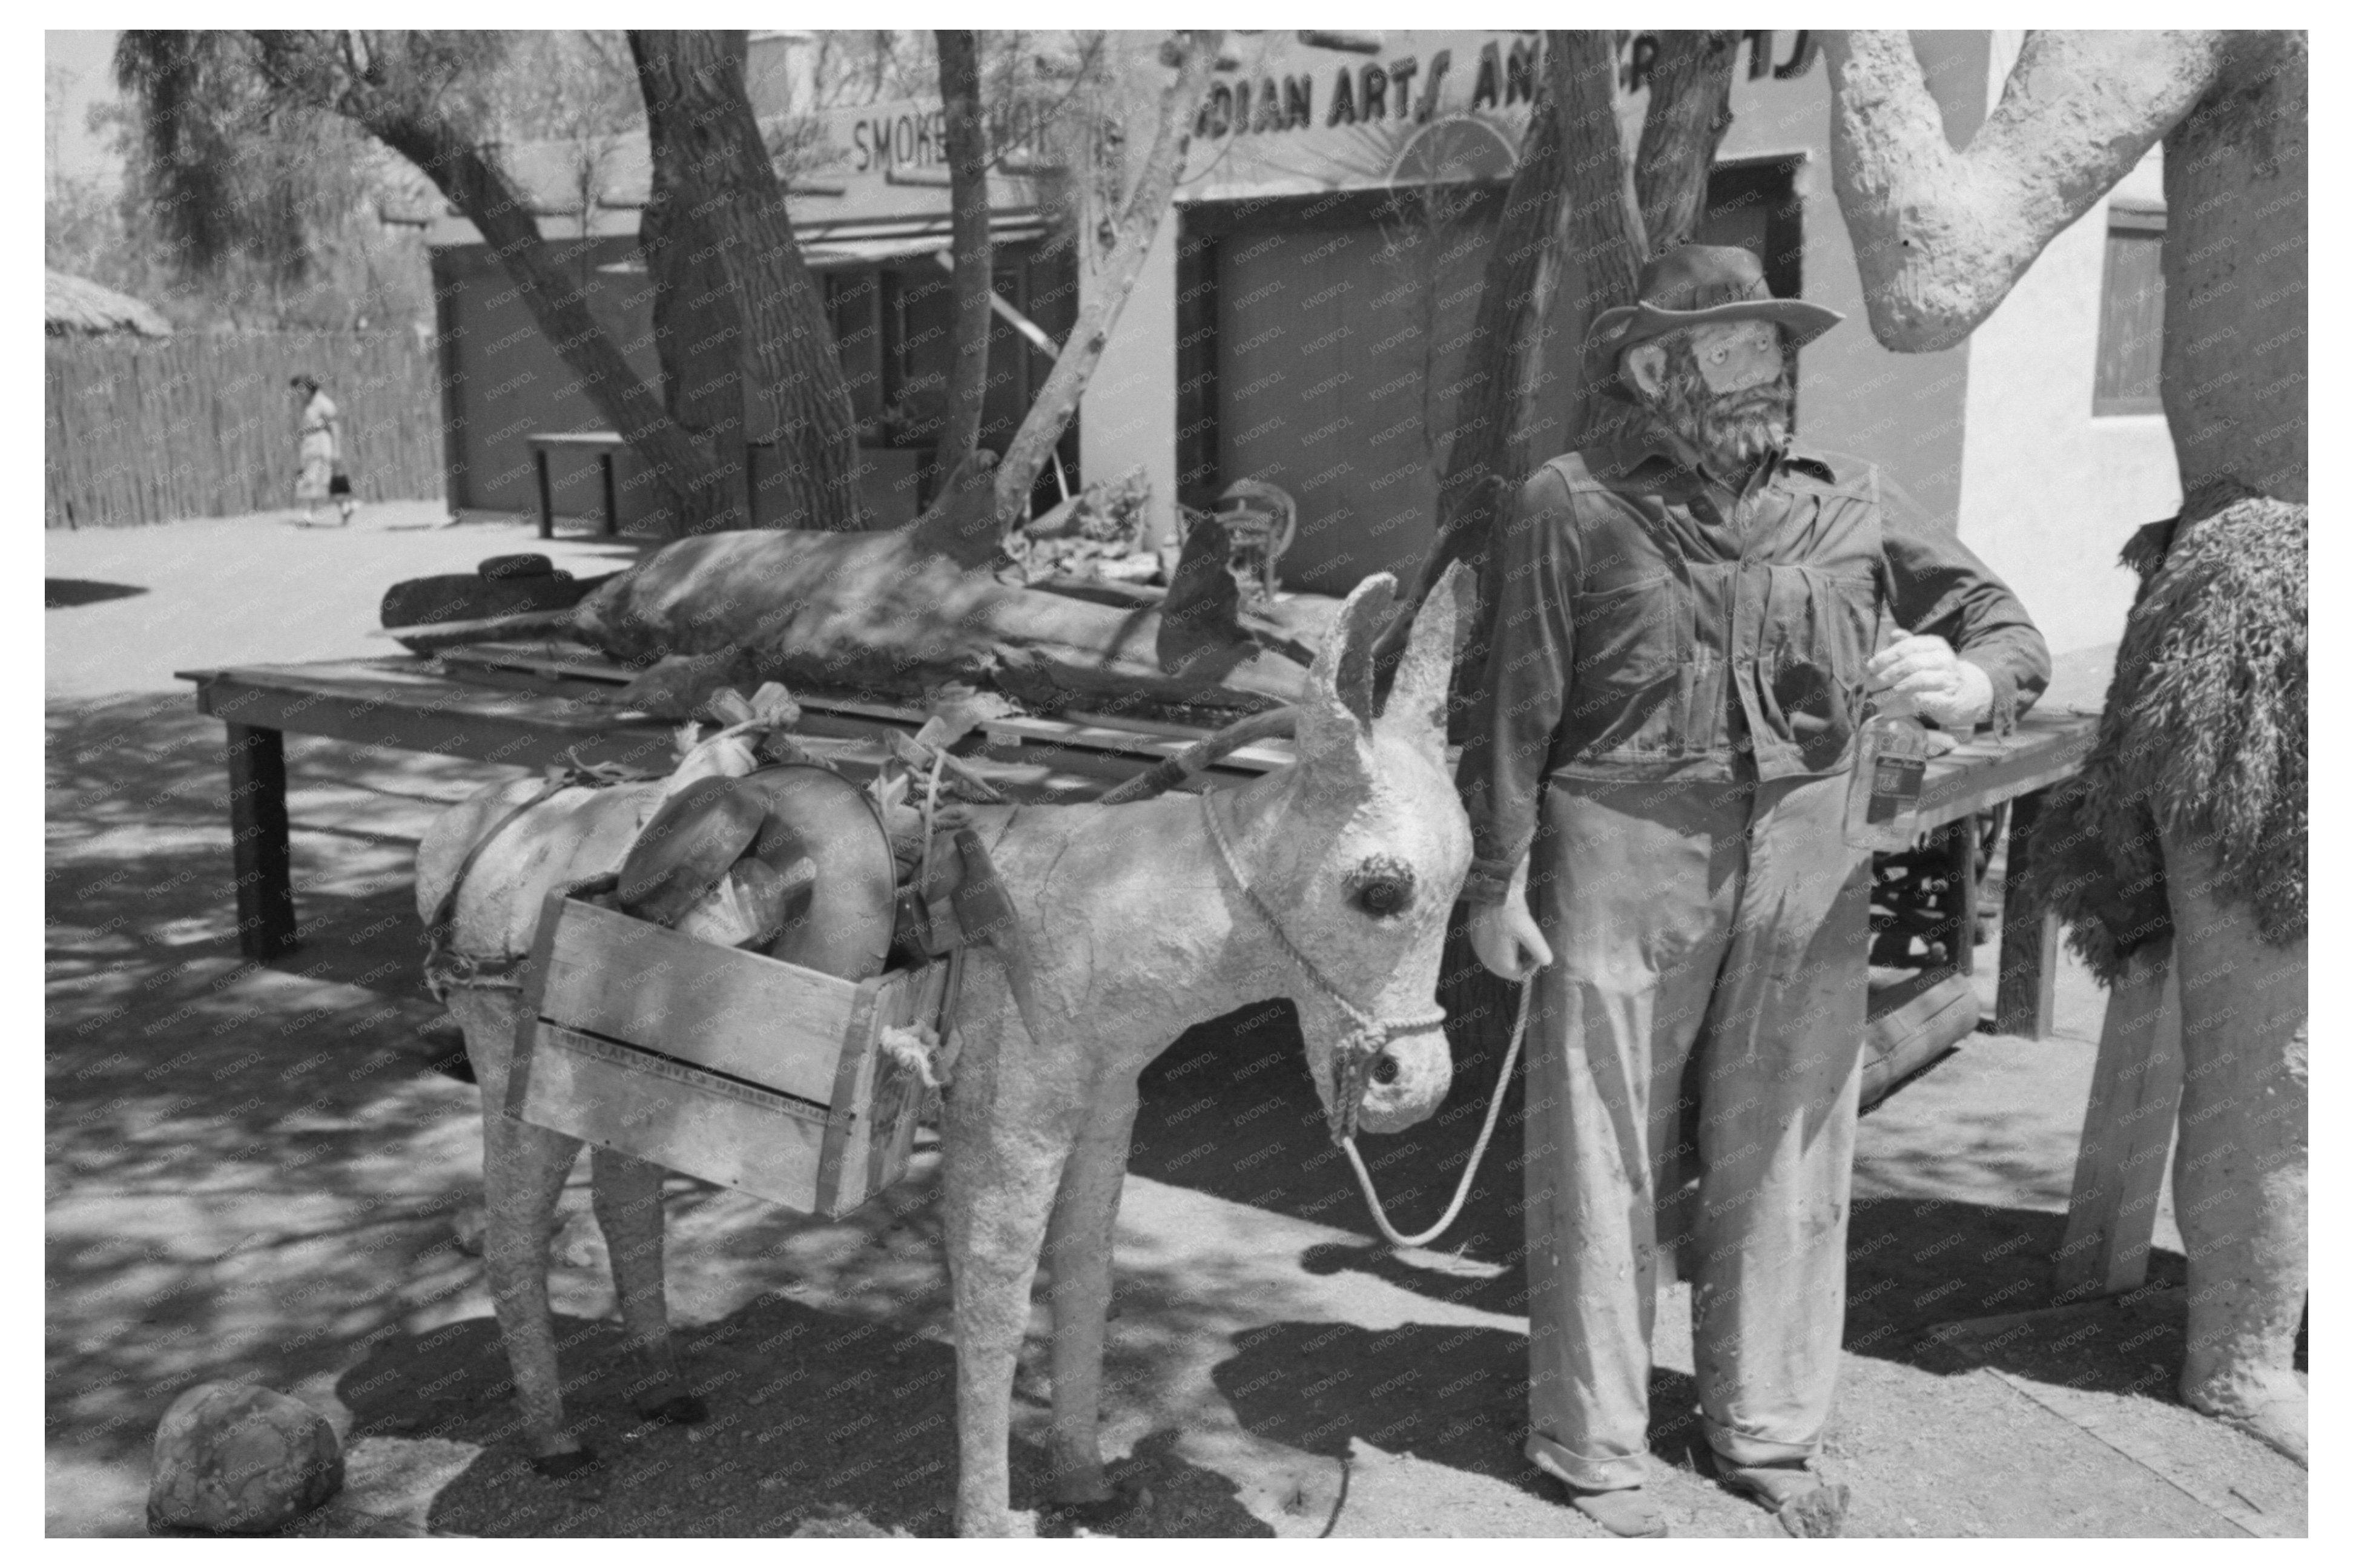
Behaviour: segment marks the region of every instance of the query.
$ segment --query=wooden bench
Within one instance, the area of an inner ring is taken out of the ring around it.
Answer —
[[[628,448],[628,442],[612,431],[588,431],[565,433],[533,433],[525,437],[533,459],[539,512],[539,537],[543,540],[554,538],[554,504],[549,466],[549,453],[555,450],[593,452],[598,458],[602,481],[603,534],[615,537],[620,532],[615,470],[616,456]]]
[[[911,522],[929,498],[922,479],[932,460],[932,448],[859,447],[862,500],[870,515],[870,527],[883,528]],[[539,538],[553,539],[554,514],[550,463],[551,452],[594,453],[599,465],[603,510],[602,533],[611,537],[620,533],[615,459],[628,448],[628,441],[613,431],[537,432],[525,437],[533,457],[539,515]],[[748,525],[760,526],[762,489],[776,480],[761,480],[762,453],[775,454],[778,445],[773,438],[745,442],[744,471]]]

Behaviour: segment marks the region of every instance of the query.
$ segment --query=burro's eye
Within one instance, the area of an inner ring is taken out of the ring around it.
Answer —
[[[1379,855],[1367,858],[1349,873],[1345,885],[1348,900],[1367,915],[1381,919],[1401,913],[1412,904],[1416,882],[1411,866],[1391,856]]]

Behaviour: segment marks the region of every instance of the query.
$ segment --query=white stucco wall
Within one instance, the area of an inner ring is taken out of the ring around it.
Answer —
[[[2116,559],[2135,528],[2173,514],[2180,503],[2178,469],[2163,415],[2092,416],[2107,215],[2105,200],[2052,243],[1970,340],[1960,507],[1960,535],[2020,595],[2056,655],[2116,641],[2136,583]],[[2112,195],[2160,201],[2160,149],[2154,149]],[[2014,34],[1996,34],[1995,92],[2018,47]]]
[[[2106,221],[2104,203],[2055,241],[1967,345],[1936,355],[1893,354],[1871,337],[1850,245],[1827,177],[1828,76],[1820,63],[1794,82],[1735,80],[1735,123],[1721,153],[1727,159],[1804,151],[1805,295],[1847,312],[1848,323],[1807,351],[1800,416],[1803,439],[1882,463],[1938,525],[1951,526],[2021,593],[2057,654],[2115,641],[2134,585],[2115,557],[2132,530],[2178,509],[2178,479],[2162,416],[2091,416]],[[1082,468],[1092,479],[1143,463],[1152,483],[1155,528],[1172,539],[1177,466],[1175,318],[1177,226],[1166,221],[1084,398],[1081,421]],[[2021,36],[2016,32],[1915,34],[1915,44],[1954,140],[1964,142],[2000,92]],[[1168,74],[1140,50],[1128,65],[1129,100],[1147,116]],[[2159,198],[2156,153],[2119,189],[2147,201]],[[1094,273],[1081,261],[1081,301],[1092,299]]]
[[[1151,527],[1155,540],[1172,543],[1176,538],[1174,504],[1177,488],[1176,426],[1176,262],[1179,226],[1176,213],[1166,214],[1083,397],[1079,425],[1081,473],[1091,482],[1113,478],[1141,463],[1150,482]],[[1083,257],[1080,263],[1080,300],[1082,311],[1097,288],[1098,270]]]
[[[1177,485],[1176,283],[1180,223],[1173,208],[1166,214],[1080,405],[1079,430],[1081,475],[1089,482],[1104,480],[1141,464],[1149,481],[1151,538],[1174,543]],[[1126,110],[1129,177],[1133,179],[1151,145],[1158,103],[1173,74],[1156,61],[1156,33],[1112,34],[1115,47],[1126,41],[1119,68]],[[1081,244],[1078,266],[1081,312],[1097,297],[1102,275],[1092,245]]]

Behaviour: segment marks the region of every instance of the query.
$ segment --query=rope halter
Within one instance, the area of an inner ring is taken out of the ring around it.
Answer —
[[[1381,1019],[1348,997],[1288,935],[1278,914],[1244,878],[1215,807],[1213,793],[1205,791],[1200,797],[1208,836],[1224,869],[1284,953],[1310,984],[1349,1019],[1353,1026],[1334,1049],[1331,1086],[1325,1118],[1335,1144],[1348,1145],[1356,1135],[1363,1095],[1374,1063],[1398,1037],[1430,1031],[1442,1025],[1448,1014],[1439,1005],[1409,1016]]]

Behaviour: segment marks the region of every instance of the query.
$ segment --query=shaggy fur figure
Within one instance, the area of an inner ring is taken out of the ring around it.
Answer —
[[[2223,870],[2219,898],[2253,908],[2263,940],[2280,945],[2303,940],[2306,924],[2307,608],[2307,507],[2260,498],[2242,500],[2191,524],[2156,523],[2136,534],[2122,559],[2142,574],[2142,587],[2126,622],[2094,747],[2081,773],[2056,792],[2030,849],[2033,890],[2069,923],[2071,946],[2106,984],[2130,954],[2171,934],[2158,824],[2211,839]]]

